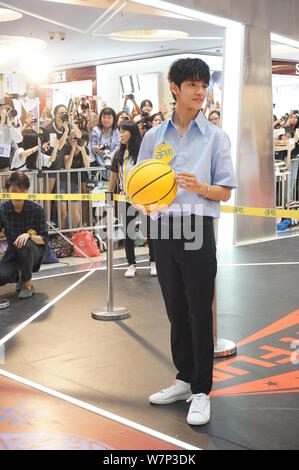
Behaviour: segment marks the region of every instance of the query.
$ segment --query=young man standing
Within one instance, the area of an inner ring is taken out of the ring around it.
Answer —
[[[0,231],[4,231],[8,243],[8,247],[0,263],[0,285],[2,286],[8,283],[17,283],[16,291],[20,299],[30,298],[34,294],[34,290],[31,279],[32,273],[38,271],[45,253],[45,244],[48,239],[48,233],[46,229],[44,211],[40,205],[29,200],[14,199],[3,202],[0,206]],[[6,188],[9,193],[27,193],[30,183],[29,179],[26,174],[21,171],[15,171],[6,182]]]
[[[209,66],[201,60],[188,58],[178,60],[171,65],[168,76],[171,91],[176,102],[176,109],[171,118],[148,132],[144,137],[137,162],[150,158],[154,158],[167,162],[174,170],[177,176],[178,190],[174,201],[159,214],[158,223],[161,232],[166,220],[169,225],[169,236],[167,240],[160,233],[154,244],[158,277],[171,327],[171,346],[174,365],[178,371],[174,384],[149,397],[150,403],[163,405],[186,399],[191,402],[186,422],[192,425],[206,424],[210,418],[210,400],[209,396],[212,386],[213,356],[214,351],[213,336],[212,305],[214,294],[214,283],[217,269],[216,250],[213,222],[220,214],[220,201],[227,201],[230,197],[232,188],[236,188],[236,183],[231,159],[229,138],[223,131],[207,121],[201,111],[205,99],[210,77]],[[200,243],[189,244],[183,228],[189,225],[196,239],[201,237]],[[180,239],[176,236],[178,225],[181,231]]]

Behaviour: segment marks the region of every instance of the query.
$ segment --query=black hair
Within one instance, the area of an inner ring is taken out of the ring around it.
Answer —
[[[66,108],[67,110],[67,106],[63,104],[57,104],[59,105],[55,106],[54,111],[54,117],[57,113],[59,108],[62,107]]]
[[[209,113],[209,117],[208,118],[210,121],[210,117],[211,115],[216,113],[220,119],[220,112],[217,110],[215,109],[213,110]]]
[[[100,114],[99,116],[98,127],[103,130],[103,126],[101,120],[103,115],[112,115],[113,119],[112,127],[112,131],[114,131],[116,129],[117,125],[117,117],[115,112],[114,109],[113,109],[109,107],[106,107],[102,109]]]
[[[140,107],[141,110],[147,103],[152,107],[150,108],[153,108],[153,104],[152,103],[149,99],[146,99],[142,101]]]
[[[18,170],[11,174],[11,175],[6,181],[6,182],[5,186],[7,191],[9,191],[9,189],[12,185],[16,185],[19,189],[28,190],[30,185],[30,182],[28,176],[23,172],[19,170]]]
[[[159,115],[161,118],[163,122],[165,119],[162,113],[163,112],[158,112],[150,116],[150,121],[153,122],[153,121],[155,118],[155,117]]]
[[[128,147],[129,157],[133,160],[134,164],[136,164],[141,143],[141,138],[138,126],[134,121],[129,120],[121,121],[120,128],[121,130],[129,131],[131,135],[128,143]],[[123,164],[123,159],[126,148],[126,144],[121,144],[119,149],[115,156],[118,160],[119,164]]]
[[[123,111],[118,112],[116,116],[116,122],[118,122],[119,118],[122,114],[126,114],[127,115],[127,119],[124,120],[130,120],[129,114],[127,112],[123,110]]]
[[[179,59],[172,63],[169,70],[168,74],[168,78],[169,82],[174,82],[180,89],[182,82],[190,80],[193,81],[201,81],[208,85],[210,80],[210,71],[209,67],[203,60],[196,58],[188,58],[184,59]],[[172,93],[175,100],[176,100],[176,96]]]

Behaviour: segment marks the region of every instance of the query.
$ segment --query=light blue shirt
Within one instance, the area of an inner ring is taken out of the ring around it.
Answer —
[[[145,134],[139,152],[138,163],[143,160],[154,158],[155,148],[162,143],[170,145],[174,150],[173,157],[168,163],[176,173],[183,171],[195,174],[198,181],[213,185],[225,186],[233,189],[237,187],[231,156],[230,145],[230,140],[226,133],[211,123],[199,112],[195,120],[191,121],[188,129],[181,137],[173,122],[173,116],[159,125],[154,127]],[[191,214],[189,213],[220,218],[220,202],[209,200],[197,194],[178,187],[176,196],[172,203],[162,211],[161,215],[174,214],[172,215]]]

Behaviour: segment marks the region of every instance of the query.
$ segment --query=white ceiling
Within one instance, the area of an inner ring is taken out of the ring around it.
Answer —
[[[0,23],[2,35],[33,37],[46,41],[47,47],[43,52],[47,56],[54,67],[59,68],[72,66],[80,64],[91,64],[116,61],[135,58],[148,57],[163,54],[171,54],[181,52],[222,53],[223,39],[193,39],[203,37],[211,38],[216,37],[223,38],[225,29],[207,23],[171,17],[174,15],[164,16],[158,16],[157,11],[149,8],[147,12],[134,11],[137,7],[130,3],[111,20],[98,31],[104,36],[94,36],[92,30],[87,32],[88,28],[102,15],[113,2],[112,0],[45,0],[9,0],[0,3],[0,7],[24,10],[28,13],[23,12],[23,18],[17,21]],[[145,43],[137,42],[119,42],[106,37],[109,33],[129,29],[170,29],[188,32],[190,38],[181,40]],[[289,60],[299,60],[299,50],[279,45],[273,44],[272,52],[273,58]],[[1,66],[0,72],[15,71],[20,72],[20,63],[11,62]],[[93,4],[106,6],[103,8],[74,5],[71,3]],[[59,40],[58,32],[64,32],[66,36],[64,41]],[[56,32],[53,40],[49,40],[49,32]],[[44,19],[39,19],[33,15],[44,17]],[[116,7],[116,10],[121,4],[123,0]],[[74,31],[77,29],[83,32]]]
[[[92,32],[86,33],[89,27],[104,13],[105,9],[95,8],[58,3],[52,1],[36,0],[6,0],[6,4],[46,18],[48,21],[36,18],[25,13],[23,18],[17,21],[0,23],[2,35],[12,35],[34,37],[46,41],[48,48],[43,51],[47,55],[51,63],[56,67],[95,63],[106,61],[115,61],[124,57],[139,57],[170,53],[195,51],[208,52],[222,51],[223,39],[187,39],[171,41],[143,43],[139,42],[119,42],[106,37],[94,36]],[[131,12],[124,10],[117,15],[97,32],[104,35],[121,30],[138,29],[170,29],[188,32],[190,37],[223,37],[224,29],[220,27],[201,22],[156,15]],[[19,64],[15,63],[5,64],[1,69],[18,71]],[[71,29],[54,24],[49,20],[60,23],[85,32],[78,32]],[[59,39],[58,32],[65,32],[66,36],[64,42]],[[49,40],[49,32],[56,32],[54,40]]]

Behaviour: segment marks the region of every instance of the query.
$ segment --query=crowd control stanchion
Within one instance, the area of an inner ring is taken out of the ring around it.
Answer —
[[[217,303],[216,296],[217,298],[216,289],[216,280],[215,283],[214,296],[212,308],[213,316],[213,324],[214,346],[214,358],[224,357],[228,357],[237,354],[237,349],[236,345],[233,341],[221,338],[218,338],[217,333]]]
[[[98,320],[122,320],[126,319],[130,317],[130,313],[128,309],[124,308],[114,307],[113,302],[113,223],[114,209],[113,192],[106,192],[105,195],[106,204],[107,220],[107,308],[104,307],[97,309],[92,310],[91,315],[93,319]]]
[[[236,354],[237,352],[236,344],[233,341],[221,338],[218,338],[217,331],[217,294],[216,281],[215,279],[214,292],[214,297],[212,306],[213,320],[213,325],[214,347],[214,357],[217,358],[224,357],[228,357]],[[218,228],[218,223],[217,219],[214,223],[215,235],[217,242]]]
[[[1,299],[0,302],[0,309],[4,309],[9,307],[10,305],[9,300],[7,299]]]

